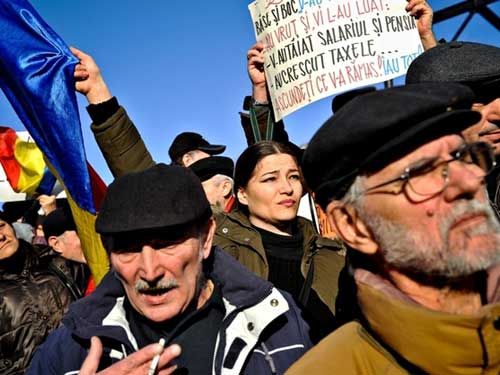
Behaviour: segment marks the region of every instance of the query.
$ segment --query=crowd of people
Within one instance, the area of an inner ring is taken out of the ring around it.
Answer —
[[[435,374],[499,374],[500,368],[500,182],[496,159],[500,151],[500,48],[472,42],[437,42],[432,31],[432,10],[424,0],[408,0],[407,11],[414,16],[425,51],[410,64],[405,85],[377,90],[373,86],[338,95],[332,102],[333,115],[319,128],[304,150],[290,141],[283,121],[274,121],[264,69],[264,44],[257,43],[247,52],[247,68],[253,91],[239,117],[248,146],[235,161],[223,155],[226,146],[210,143],[200,134],[187,131],[180,133],[169,146],[170,165],[154,161],[131,118],[110,91],[94,58],[75,48],[70,49],[79,61],[74,70],[75,90],[86,97],[93,135],[114,177],[98,213],[95,225],[110,262],[110,270],[96,287],[92,281],[69,205],[56,206],[55,197],[43,196],[20,217],[3,212],[0,218],[0,374]],[[324,237],[313,219],[299,216],[299,206],[310,204],[312,195],[334,230],[334,238]],[[44,214],[26,222],[27,213],[42,206]]]

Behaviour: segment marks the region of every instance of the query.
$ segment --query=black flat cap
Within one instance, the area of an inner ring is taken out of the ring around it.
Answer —
[[[210,206],[198,177],[188,168],[160,163],[144,171],[133,173],[117,178],[108,188],[96,221],[96,231],[101,234],[110,235],[131,232],[160,229],[188,224],[204,217],[208,218],[211,213]]]
[[[409,85],[382,90],[356,97],[345,105],[316,132],[305,151],[302,167],[307,184],[315,192],[317,201],[324,209],[330,200],[342,198],[358,174],[364,172],[374,172],[397,160],[420,146],[444,135],[458,133],[481,119],[480,113],[470,110],[474,97],[473,93],[467,86],[451,83],[430,83]]]
[[[192,132],[184,132],[176,136],[170,147],[168,152],[172,162],[174,162],[181,157],[186,153],[190,151],[198,150],[203,151],[211,155],[216,155],[222,153],[226,149],[226,145],[213,145],[204,139],[200,134]]]
[[[477,102],[486,103],[500,97],[500,48],[494,46],[477,43],[453,41],[448,43],[440,44],[426,51],[419,56],[411,63],[407,72],[406,79],[406,83],[435,82],[455,82],[464,84],[468,86],[475,92]]]
[[[58,208],[50,213],[46,216],[42,226],[44,232],[44,236],[47,241],[52,236],[59,236],[66,231],[76,231],[77,229],[73,217],[69,208]]]
[[[203,158],[190,165],[189,168],[197,175],[201,182],[205,181],[209,179],[218,174],[224,175],[233,178],[234,168],[234,162],[230,158],[222,156],[213,156],[211,157]]]

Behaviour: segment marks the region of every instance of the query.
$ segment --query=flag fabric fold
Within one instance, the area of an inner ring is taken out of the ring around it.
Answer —
[[[98,283],[108,268],[108,259],[94,228],[96,209],[89,170],[86,159],[73,78],[75,66],[78,62],[64,42],[39,15],[27,0],[2,0],[0,4],[0,78],[0,86],[27,130],[44,155],[47,164],[53,173],[65,187],[86,257],[95,279]]]
[[[11,104],[35,142],[58,173],[72,197],[79,206],[91,213],[95,213],[80,123],[73,78],[74,68],[78,61],[63,41],[41,18],[32,6],[25,0],[11,0],[0,2],[0,80],[0,86]]]

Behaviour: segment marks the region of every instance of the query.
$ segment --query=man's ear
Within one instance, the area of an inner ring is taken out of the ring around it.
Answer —
[[[239,202],[245,205],[248,205],[247,196],[245,189],[241,188],[239,188],[237,192],[237,198]]]
[[[338,201],[333,201],[326,207],[326,214],[330,223],[345,243],[352,248],[366,254],[375,254],[378,250],[378,245],[374,239],[372,233],[359,216],[355,208],[351,205],[345,205]]]
[[[228,180],[224,180],[224,181],[222,184],[222,193],[223,197],[227,199],[232,193],[233,184]]]
[[[205,240],[202,246],[203,259],[207,259],[211,252],[216,226],[216,222],[215,222],[214,218],[210,218],[209,226]]]
[[[182,162],[183,166],[187,167],[191,164],[193,159],[191,154],[188,152],[189,153],[185,153],[182,157]]]
[[[50,236],[47,241],[48,245],[54,249],[57,252],[62,254],[62,251],[60,247],[60,239],[56,236]]]

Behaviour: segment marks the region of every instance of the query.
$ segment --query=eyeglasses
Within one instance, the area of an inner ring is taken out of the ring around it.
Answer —
[[[492,146],[485,142],[476,142],[474,143],[465,143],[458,149],[450,153],[451,159],[438,161],[436,158],[425,160],[417,165],[411,167],[407,167],[402,174],[398,177],[369,188],[365,189],[359,196],[363,194],[398,181],[404,181],[399,193],[407,188],[406,193],[413,197],[417,195],[416,200],[424,200],[443,192],[449,183],[449,164],[457,160],[466,166],[475,174],[477,178],[482,179],[496,167],[495,157]]]

